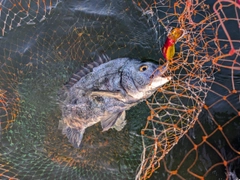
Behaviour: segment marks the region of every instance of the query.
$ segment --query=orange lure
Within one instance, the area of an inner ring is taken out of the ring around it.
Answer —
[[[169,34],[167,37],[167,38],[163,47],[162,50],[163,55],[166,60],[171,60],[173,57],[175,53],[175,44],[178,39],[182,37],[183,33],[184,33],[182,29],[178,28],[174,28]]]

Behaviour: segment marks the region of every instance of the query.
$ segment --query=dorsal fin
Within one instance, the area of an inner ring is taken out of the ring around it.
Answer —
[[[92,72],[93,68],[97,67],[102,64],[107,62],[111,60],[110,59],[103,51],[101,54],[97,54],[95,58],[94,57],[94,61],[81,67],[77,72],[73,74],[69,80],[65,85],[67,88],[73,87],[72,86],[79,81],[82,77],[91,72]]]

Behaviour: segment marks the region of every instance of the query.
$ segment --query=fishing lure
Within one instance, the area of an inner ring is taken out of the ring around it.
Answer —
[[[173,57],[175,53],[175,44],[177,41],[178,40],[183,37],[184,33],[185,34],[183,29],[177,28],[173,28],[175,29],[171,30],[167,37],[167,38],[163,47],[162,50],[163,55],[166,60],[171,60]]]

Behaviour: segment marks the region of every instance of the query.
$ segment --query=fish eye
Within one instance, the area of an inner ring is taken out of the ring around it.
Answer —
[[[139,70],[142,72],[147,70],[148,66],[147,65],[143,65],[141,66],[140,66]]]

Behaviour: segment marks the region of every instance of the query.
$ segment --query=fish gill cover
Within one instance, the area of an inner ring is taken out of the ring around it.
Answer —
[[[195,0],[173,1],[136,0],[130,1],[76,1],[9,1],[0,1],[0,27],[1,31],[0,48],[0,136],[1,140],[0,155],[0,179],[148,179],[235,179],[240,177],[240,75],[240,61],[239,57],[240,41],[240,24],[239,19],[240,4],[238,0],[199,1]],[[120,57],[136,57],[144,59],[153,59],[162,63],[166,62],[162,55],[162,48],[171,28],[179,28],[184,30],[184,36],[175,43],[176,52],[172,59],[168,61],[168,74],[173,77],[170,83],[162,87],[149,99],[128,112],[126,128],[119,132],[112,130],[102,133],[99,123],[88,129],[83,139],[83,146],[80,150],[72,147],[58,129],[58,123],[61,117],[61,113],[56,99],[62,86],[81,65],[91,62],[91,55],[99,50],[104,50],[112,59]]]

